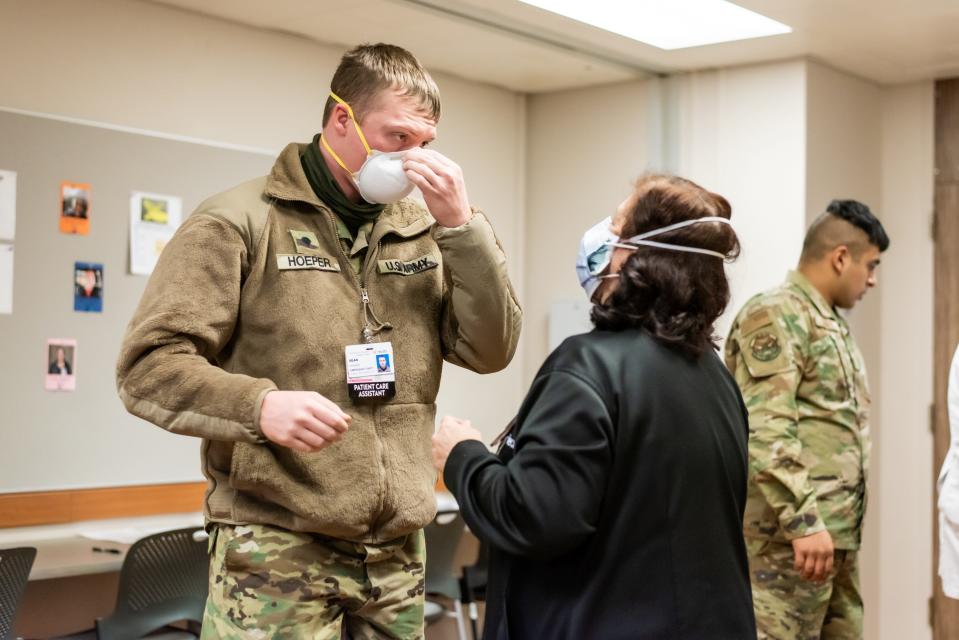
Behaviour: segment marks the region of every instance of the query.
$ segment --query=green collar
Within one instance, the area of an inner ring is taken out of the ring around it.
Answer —
[[[373,222],[368,222],[357,228],[355,234],[339,216],[334,216],[335,224],[338,238],[351,246],[349,253],[351,258],[356,256],[363,251],[368,248],[369,240],[374,224]]]
[[[790,271],[786,280],[800,290],[813,304],[821,315],[826,318],[837,320],[843,326],[847,325],[845,320],[834,307],[831,307],[821,292],[803,275],[798,271]]]
[[[302,202],[322,210],[333,212],[332,206],[319,198],[312,188],[306,176],[300,158],[310,143],[290,143],[279,154],[267,179],[264,191],[266,197],[287,202]],[[387,205],[376,221],[369,240],[370,245],[376,244],[382,237],[393,234],[406,238],[425,232],[434,224],[433,218],[424,207],[412,199],[407,198],[395,204]]]
[[[320,134],[316,134],[312,142],[302,152],[300,158],[304,173],[311,187],[319,199],[328,204],[355,236],[359,227],[368,223],[373,223],[384,209],[386,205],[378,204],[373,204],[363,201],[356,203],[349,199],[343,192],[326,163],[319,149]]]

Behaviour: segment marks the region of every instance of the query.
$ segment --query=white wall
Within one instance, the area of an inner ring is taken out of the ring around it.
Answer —
[[[752,295],[780,282],[798,258],[805,221],[805,63],[793,61],[684,75],[660,81],[636,82],[530,96],[528,110],[528,208],[527,215],[526,380],[530,380],[547,354],[546,327],[551,302],[583,299],[573,270],[579,239],[585,230],[609,214],[630,191],[631,182],[646,170],[667,170],[692,179],[728,198],[733,206],[733,222],[744,249],[740,260],[729,268],[733,298],[727,311],[717,324],[717,333],[724,337],[735,311]],[[652,132],[650,124],[662,127]]]
[[[884,219],[880,188],[881,142],[881,94],[878,86],[810,61],[807,65],[807,114],[806,211],[807,223],[815,219],[832,199],[838,198],[859,200],[867,204],[880,219]],[[873,402],[870,424],[874,453],[883,449],[881,417],[885,399],[882,392],[881,301],[885,292],[881,284],[865,297],[849,314],[853,334],[865,358]],[[866,602],[866,633],[868,638],[879,638],[883,628],[879,624],[881,589],[889,590],[893,586],[881,582],[880,548],[882,544],[879,518],[884,506],[883,496],[878,493],[878,480],[883,472],[878,455],[871,459],[869,483],[870,501],[864,525],[863,546],[860,552],[863,594]]]
[[[631,191],[631,183],[648,168],[650,161],[647,151],[647,87],[641,81],[531,96],[528,100],[527,149],[526,269],[525,326],[525,381],[530,382],[547,354],[547,328],[550,303],[559,300],[579,300],[585,297],[575,274],[575,262],[580,239],[584,231],[607,216],[613,215],[617,206]]]
[[[672,98],[667,102],[675,112],[675,130],[671,141],[672,171],[726,197],[733,207],[732,221],[742,247],[741,258],[728,268],[732,297],[729,307],[717,323],[717,333],[724,338],[735,314],[751,296],[777,285],[795,265],[799,255],[805,225],[804,200],[805,178],[805,66],[800,60],[780,63],[725,69],[675,77],[669,81]]]
[[[874,404],[871,421],[873,444],[869,488],[871,496],[861,555],[863,588],[866,601],[866,638],[930,638],[926,607],[932,584],[932,445],[928,407],[932,400],[933,352],[933,244],[929,233],[933,196],[933,87],[931,82],[884,88],[813,62],[808,64],[807,213],[811,221],[832,197],[853,198],[868,203],[880,218],[891,238],[890,250],[884,254],[877,287],[849,314],[854,333],[867,361]]]
[[[0,1],[0,57],[8,61],[0,88],[0,108],[14,108],[242,146],[277,150],[291,140],[307,140],[318,130],[331,76],[344,50],[297,37],[254,29],[136,0],[47,0],[43,2]],[[506,252],[521,302],[523,297],[525,170],[525,97],[505,90],[436,73],[443,98],[443,114],[435,147],[462,165],[472,202],[488,213]],[[522,350],[506,372],[483,377],[448,366],[438,402],[440,411],[468,417],[489,436],[495,435],[515,411],[521,396]],[[196,459],[196,442],[182,437],[181,454],[192,465]],[[100,469],[85,485],[112,484],[109,469]],[[26,256],[17,254],[17,273],[26,273]],[[0,390],[0,406],[15,401]],[[37,463],[38,483],[41,487],[43,464]],[[1,422],[1,430],[15,427]],[[126,226],[125,219],[111,221]],[[131,429],[143,429],[131,421]]]
[[[872,380],[878,379],[883,392],[880,402],[880,429],[873,454],[879,473],[873,475],[878,517],[869,523],[879,533],[879,601],[872,603],[883,640],[932,638],[927,619],[927,598],[931,596],[934,573],[932,565],[933,477],[933,440],[929,425],[929,406],[933,400],[933,246],[930,229],[934,184],[934,87],[932,81],[882,89],[881,103],[882,151],[881,184],[881,216],[892,241],[880,271],[881,369],[872,372]]]
[[[140,1],[48,0],[41,2],[1,1],[4,18],[0,23],[0,50],[9,62],[0,91],[1,106],[35,110],[276,150],[291,140],[303,140],[313,133],[322,114],[324,94],[338,59],[336,51],[297,37],[253,29]]]

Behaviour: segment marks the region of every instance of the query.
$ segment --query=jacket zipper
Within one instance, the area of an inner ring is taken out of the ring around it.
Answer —
[[[368,296],[365,290],[365,284],[362,278],[363,270],[361,270],[361,277],[357,277],[352,268],[351,260],[343,248],[336,228],[336,224],[331,211],[325,210],[326,216],[331,226],[331,229],[336,246],[341,256],[345,261],[353,282],[357,287],[364,301],[368,301]]]
[[[326,210],[328,220],[331,226],[335,243],[349,270],[354,284],[358,288],[363,309],[365,325],[363,331],[363,338],[365,342],[372,342],[368,312],[370,300],[365,280],[369,264],[373,263],[374,250],[371,246],[367,248],[367,254],[359,276],[354,272],[350,259],[343,248],[338,234],[332,211]],[[375,543],[377,539],[376,525],[384,511],[386,495],[386,473],[384,459],[384,444],[381,439],[379,433],[376,406],[373,406],[370,411],[380,468],[379,509],[370,525],[370,533],[371,541]],[[375,253],[378,253],[382,242],[378,241]]]

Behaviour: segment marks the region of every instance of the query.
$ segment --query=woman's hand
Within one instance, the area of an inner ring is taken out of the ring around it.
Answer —
[[[448,416],[444,416],[441,421],[439,427],[432,437],[432,455],[435,468],[441,475],[446,464],[447,459],[452,449],[460,442],[467,440],[473,440],[482,441],[482,436],[480,432],[471,426],[470,421]]]

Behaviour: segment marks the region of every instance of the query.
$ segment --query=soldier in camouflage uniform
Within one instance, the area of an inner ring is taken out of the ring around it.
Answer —
[[[863,203],[834,200],[807,232],[799,267],[780,287],[751,299],[741,310],[732,326],[726,346],[726,361],[742,391],[750,416],[749,454],[750,476],[744,522],[759,639],[861,638],[863,609],[859,585],[857,557],[865,508],[869,450],[868,414],[870,401],[863,359],[847,324],[836,308],[851,309],[876,282],[875,270],[889,241],[880,223]]]
[[[183,224],[165,248],[127,332],[117,367],[118,392],[129,411],[171,432],[202,438],[202,470],[209,483],[203,505],[211,541],[209,593],[201,634],[208,639],[262,638],[423,640],[425,527],[435,516],[435,472],[430,463],[430,442],[435,426],[435,402],[445,361],[482,374],[505,368],[515,353],[523,316],[509,281],[505,255],[485,214],[471,207],[460,167],[438,152],[424,148],[435,137],[440,111],[440,94],[430,75],[407,50],[383,43],[356,47],[344,55],[332,79],[321,131],[311,142],[286,145],[268,174],[208,198]],[[390,380],[370,381],[369,374],[373,351],[389,355]],[[403,196],[416,185],[424,203]]]

